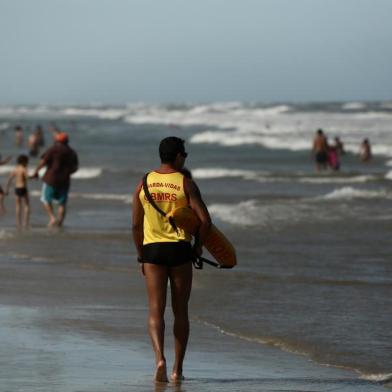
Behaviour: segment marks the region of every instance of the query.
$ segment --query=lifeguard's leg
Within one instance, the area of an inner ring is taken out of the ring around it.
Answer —
[[[190,262],[179,266],[170,268],[169,274],[172,300],[172,306],[174,317],[174,326],[173,330],[175,342],[175,360],[171,377],[173,381],[177,381],[183,379],[183,362],[185,355],[189,334],[189,325],[188,306],[192,285],[192,263]]]
[[[166,360],[164,354],[164,339],[165,327],[164,314],[166,305],[168,274],[168,267],[166,266],[144,263],[144,269],[149,305],[149,317],[148,321],[149,331],[156,358],[156,368],[155,381],[163,382],[167,382]]]

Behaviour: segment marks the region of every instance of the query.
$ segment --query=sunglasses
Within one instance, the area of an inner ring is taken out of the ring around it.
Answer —
[[[187,158],[188,154],[187,152],[182,152],[180,153],[182,157],[183,156],[185,158]]]

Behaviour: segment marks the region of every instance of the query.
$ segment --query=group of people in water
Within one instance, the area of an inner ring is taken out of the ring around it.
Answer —
[[[345,154],[344,144],[339,137],[335,137],[333,144],[328,143],[328,139],[322,129],[318,129],[313,140],[312,152],[315,162],[317,171],[325,170],[329,168],[335,171],[339,170],[341,165],[341,156]],[[369,162],[372,157],[371,147],[369,139],[365,138],[360,145],[359,154],[359,159],[363,162]]]
[[[0,186],[0,215],[5,214],[4,197],[8,195],[13,184],[14,184],[16,220],[17,230],[28,229],[30,222],[30,202],[28,188],[28,179],[38,179],[38,172],[45,167],[46,171],[42,178],[43,183],[41,194],[41,200],[48,215],[49,219],[48,227],[61,227],[64,221],[66,213],[66,207],[70,185],[70,177],[78,168],[78,157],[76,153],[69,145],[69,138],[67,134],[54,127],[49,128],[53,136],[53,145],[42,154],[33,174],[29,175],[28,169],[29,157],[38,157],[40,149],[45,145],[44,133],[41,126],[37,126],[35,131],[28,137],[28,154],[19,154],[16,159],[16,165],[11,171],[4,189]],[[16,147],[25,148],[23,133],[23,128],[18,125],[14,127]],[[0,155],[0,165],[6,165],[12,158],[10,155],[3,160]],[[53,202],[58,203],[57,216],[54,211]]]

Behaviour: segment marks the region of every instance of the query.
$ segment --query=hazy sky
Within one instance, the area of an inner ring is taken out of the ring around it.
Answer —
[[[262,102],[328,100],[392,100],[392,0],[133,0],[0,0],[0,104],[49,103],[119,103],[139,101],[149,102],[254,101]]]

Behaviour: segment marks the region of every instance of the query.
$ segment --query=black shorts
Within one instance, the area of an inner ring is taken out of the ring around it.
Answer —
[[[162,242],[154,243],[143,245],[142,253],[142,257],[143,263],[147,263],[159,265],[165,265],[169,267],[173,267],[188,263],[192,261],[194,257],[192,249],[190,242],[181,241],[179,242]]]
[[[328,157],[327,153],[325,152],[317,152],[315,158],[317,163],[327,163]]]
[[[23,187],[24,188],[15,188],[15,195],[19,197],[25,197],[27,194],[28,193],[27,188]]]

